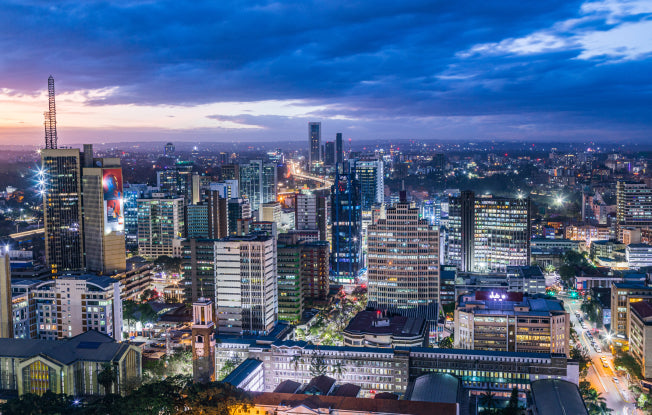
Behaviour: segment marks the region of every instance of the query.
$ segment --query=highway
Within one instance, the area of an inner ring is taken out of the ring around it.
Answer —
[[[298,178],[310,180],[315,181],[322,184],[324,186],[317,188],[311,190],[317,190],[330,189],[334,182],[331,180],[326,179],[322,177],[304,173],[302,172],[295,162],[289,160],[288,164],[290,167],[290,171],[292,175]]]
[[[581,346],[587,350],[591,361],[586,378],[592,385],[606,400],[607,406],[612,409],[614,415],[631,415],[636,414],[633,398],[627,387],[628,383],[627,379],[617,376],[618,382],[614,381],[615,373],[611,352],[605,343],[599,339],[597,332],[593,337],[602,349],[600,354],[594,349],[586,332],[593,331],[595,328],[593,324],[584,319],[584,323],[587,329],[582,329],[580,323],[575,314],[577,311],[584,318],[584,313],[581,312],[580,308],[582,300],[576,300],[564,298],[565,307],[570,313],[572,326],[579,335]],[[600,358],[602,356],[606,357],[608,366],[605,368]],[[604,329],[600,333],[605,334]]]

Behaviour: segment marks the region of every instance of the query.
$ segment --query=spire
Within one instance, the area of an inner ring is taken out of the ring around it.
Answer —
[[[56,115],[55,96],[54,79],[51,74],[48,79],[48,98],[49,110],[44,113],[45,141],[45,149],[56,149],[57,147]]]

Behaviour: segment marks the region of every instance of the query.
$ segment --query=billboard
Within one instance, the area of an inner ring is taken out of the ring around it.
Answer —
[[[104,233],[107,234],[113,232],[124,232],[123,193],[123,186],[122,171],[119,167],[114,169],[103,169],[102,181],[103,185],[104,217],[104,222],[105,226]]]

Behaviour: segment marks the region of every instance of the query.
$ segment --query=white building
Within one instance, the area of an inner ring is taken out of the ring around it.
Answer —
[[[652,245],[644,244],[631,244],[626,247],[626,260],[629,268],[639,268],[648,266],[652,266]]]
[[[150,199],[138,199],[138,249],[139,255],[148,258],[156,258],[161,255],[174,256],[180,256],[181,252],[181,242],[184,235],[184,198],[178,198],[170,199],[168,198],[154,198]]]

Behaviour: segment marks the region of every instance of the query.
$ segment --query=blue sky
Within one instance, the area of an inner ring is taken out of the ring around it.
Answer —
[[[516,140],[537,141],[556,140],[649,141],[652,122],[652,1],[445,1],[207,1],[112,1],[0,1],[0,144],[20,139],[35,144],[42,142],[42,112],[46,110],[45,90],[49,73],[56,78],[60,142],[146,140],[281,140],[307,138],[307,121],[322,121],[325,140],[339,131],[354,139]]]

